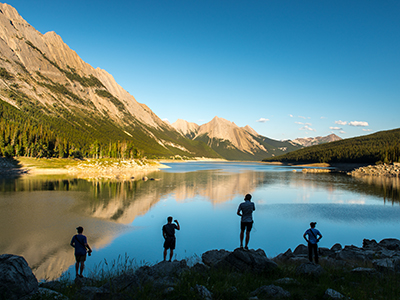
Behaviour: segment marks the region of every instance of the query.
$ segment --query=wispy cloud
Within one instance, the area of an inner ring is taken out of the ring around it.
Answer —
[[[342,125],[346,125],[347,123],[347,121],[343,121],[339,120],[340,121],[335,121],[335,124]]]
[[[264,123],[270,120],[265,118],[259,118],[261,119],[257,120],[257,122]]]
[[[291,114],[288,115],[292,118],[293,118],[293,115]]]
[[[295,124],[303,125],[305,123],[301,122],[296,121]]]
[[[365,127],[369,126],[368,122],[362,121],[349,121],[351,122],[344,121],[338,120],[340,121],[335,121],[335,124],[342,125],[347,125],[355,127]]]
[[[343,131],[338,132],[342,134],[343,134],[347,133],[346,132],[342,130]]]
[[[312,131],[316,131],[316,130],[306,125],[306,126],[301,127],[299,130]]]
[[[305,125],[309,126],[313,126],[312,125],[311,123],[305,123]]]
[[[338,127],[328,127],[332,130],[342,130],[342,128]]]
[[[358,127],[364,127],[369,126],[368,122],[360,121],[352,121],[348,123],[348,125]]]
[[[372,130],[370,129],[362,129],[363,131],[370,132]]]
[[[298,116],[299,118],[306,119],[306,117],[302,116]]]

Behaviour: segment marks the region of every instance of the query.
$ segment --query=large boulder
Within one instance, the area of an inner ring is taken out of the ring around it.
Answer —
[[[285,252],[280,254],[274,258],[272,260],[276,262],[285,262],[294,257],[294,255],[291,249],[290,248]]]
[[[395,257],[397,258],[389,258],[379,259],[373,260],[373,265],[376,270],[383,272],[400,272],[400,257]]]
[[[400,240],[392,238],[388,238],[380,241],[378,245],[389,250],[393,250],[398,251],[400,250]]]
[[[334,252],[342,250],[342,248],[341,244],[337,243],[333,245],[330,250]]]
[[[324,273],[325,272],[323,268],[320,265],[310,262],[302,264],[296,268],[296,273],[297,275],[310,276],[318,277]]]
[[[255,297],[263,299],[264,298],[270,299],[281,298],[288,298],[291,296],[290,292],[289,292],[278,286],[274,285],[269,285],[267,286],[263,286],[257,289],[251,293],[251,296],[255,296]]]
[[[214,266],[232,252],[225,250],[211,250],[202,254],[202,262],[206,265],[212,267]]]
[[[332,289],[327,289],[324,294],[323,298],[326,299],[343,299],[346,297],[340,293]]]
[[[177,285],[177,278],[185,271],[189,270],[186,260],[176,261],[171,262],[163,261],[150,267],[151,266],[143,266],[138,269],[135,273],[141,284],[151,283],[154,288],[164,288]]]
[[[363,263],[368,260],[372,260],[375,254],[376,253],[372,250],[368,250],[361,249],[355,246],[345,246],[345,248],[340,251],[334,253],[331,257],[340,260],[351,262]]]
[[[295,249],[293,252],[294,255],[308,255],[308,247],[302,244],[299,244]]]
[[[232,269],[239,272],[268,272],[273,270],[277,268],[277,264],[271,260],[267,258],[265,253],[262,249],[254,250],[255,249],[246,250],[238,248],[231,252],[227,255],[223,255],[220,260],[214,260],[212,264],[209,264],[209,259],[208,261],[203,259],[203,262],[211,267],[220,268]]]
[[[365,249],[369,249],[378,250],[381,248],[377,242],[373,239],[371,240],[367,239],[363,239],[363,246],[361,246]]]
[[[38,282],[31,269],[26,261],[23,257],[9,254],[0,255],[0,295],[5,299],[13,300],[14,299],[19,299],[28,295],[38,292]]]

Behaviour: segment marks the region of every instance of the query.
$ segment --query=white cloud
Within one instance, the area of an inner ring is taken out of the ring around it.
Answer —
[[[305,125],[309,126],[313,126],[312,125],[311,123],[305,123]]]
[[[372,130],[370,129],[362,129],[363,131],[370,132]]]
[[[338,127],[328,127],[332,130],[342,130],[342,128]]]
[[[299,118],[306,119],[306,117],[302,116],[298,116]]]
[[[296,121],[295,124],[303,125],[305,123],[301,122]]]
[[[340,121],[335,121],[335,124],[342,125],[346,125],[347,123],[347,121],[343,121],[339,120]]]
[[[317,131],[314,129],[313,129],[306,125],[306,126],[301,127],[299,130],[313,131]]]
[[[362,121],[352,121],[348,123],[348,125],[358,127],[364,127],[369,126],[368,122]]]
[[[167,118],[165,118],[163,119],[161,120],[167,123],[170,123],[168,119]]]
[[[327,117],[321,116],[320,119],[325,119]]]
[[[346,132],[342,130],[343,131],[338,132],[342,134],[343,134],[347,133]]]
[[[265,118],[259,118],[261,119],[257,120],[257,122],[264,123],[270,120]]]
[[[293,118],[293,115],[291,114],[288,115],[292,118]]]

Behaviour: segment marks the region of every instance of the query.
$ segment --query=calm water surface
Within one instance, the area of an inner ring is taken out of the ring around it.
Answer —
[[[87,271],[94,270],[102,263],[115,261],[120,257],[134,259],[139,263],[143,262],[154,263],[162,259],[162,241],[161,228],[169,214],[180,221],[181,229],[177,234],[176,259],[195,258],[207,250],[216,249],[234,250],[239,244],[239,218],[236,214],[237,207],[247,193],[252,194],[256,206],[254,228],[251,234],[250,248],[262,248],[270,258],[304,242],[302,236],[311,221],[317,221],[317,228],[324,234],[319,246],[330,247],[336,243],[361,246],[363,238],[379,240],[390,237],[399,238],[400,218],[400,183],[398,179],[372,178],[359,179],[344,175],[302,173],[300,168],[274,166],[255,163],[197,163],[168,163],[169,168],[146,175],[156,180],[116,181],[92,181],[61,176],[28,176],[17,179],[0,179],[0,253],[10,253],[24,256],[39,279],[56,279],[64,272],[71,272],[74,263],[73,250],[69,243],[78,225],[82,226],[94,253],[87,261]]]

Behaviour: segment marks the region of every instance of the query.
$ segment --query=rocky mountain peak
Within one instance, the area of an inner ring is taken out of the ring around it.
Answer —
[[[75,107],[85,109],[93,106],[98,114],[109,117],[123,126],[124,121],[123,114],[124,110],[139,121],[149,126],[157,128],[166,126],[157,116],[137,102],[134,97],[121,87],[108,72],[99,68],[95,69],[81,59],[77,53],[64,43],[61,37],[52,31],[42,34],[35,29],[24,20],[13,7],[7,4],[0,3],[0,48],[1,56],[0,67],[4,68],[11,74],[22,74],[21,67],[35,80],[28,83],[32,88],[27,87],[26,80],[19,80],[21,76],[15,76],[15,80],[25,94],[44,105],[51,107],[59,103],[54,103],[56,98],[54,94],[45,89],[40,82],[59,84],[69,87],[70,92],[82,99],[93,103],[82,107],[72,101],[67,101],[62,104],[68,108]],[[102,87],[96,86],[87,86],[73,79],[80,78],[91,78],[91,76],[99,80]],[[17,107],[16,103],[9,99],[0,96],[1,99]],[[96,91],[100,89],[106,90],[102,94]]]
[[[187,120],[179,119],[177,121],[172,124],[171,125],[179,132],[186,136],[187,135],[191,135],[196,134],[199,128],[199,125],[195,123],[186,121]]]
[[[251,134],[255,136],[258,136],[259,135],[253,128],[248,125],[247,125],[244,127],[242,128],[244,129]]]

